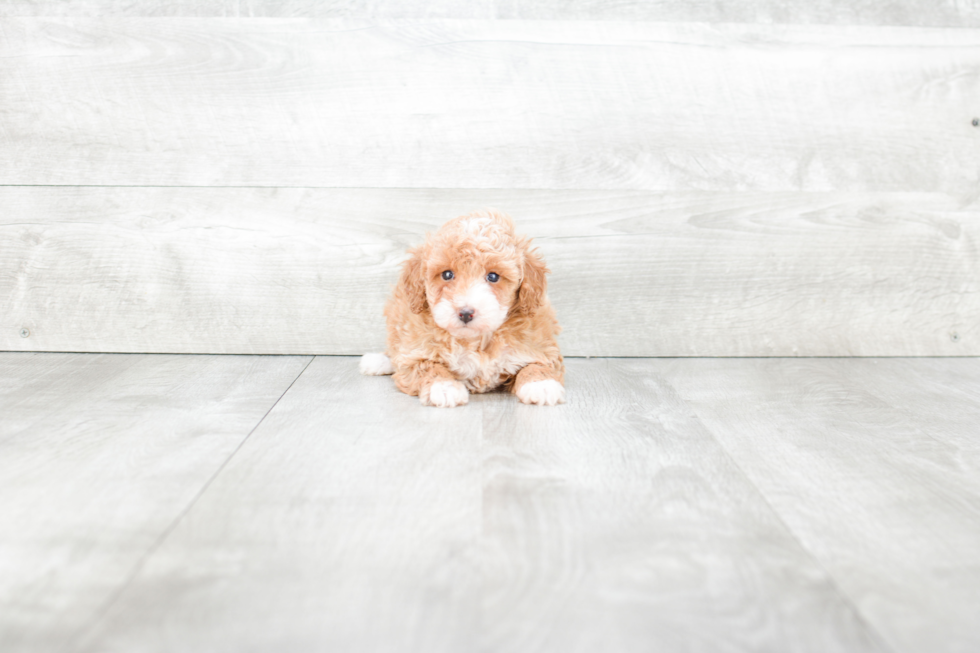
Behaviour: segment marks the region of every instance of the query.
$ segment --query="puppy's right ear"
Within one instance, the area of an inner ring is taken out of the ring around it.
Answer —
[[[410,257],[403,265],[400,282],[406,291],[411,309],[414,313],[419,314],[426,310],[428,306],[426,295],[424,256],[420,247],[409,251]]]

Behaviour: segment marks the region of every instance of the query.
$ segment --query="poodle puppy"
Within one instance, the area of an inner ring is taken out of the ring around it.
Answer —
[[[555,337],[561,331],[546,294],[546,268],[537,251],[531,249],[529,239],[515,235],[510,217],[490,209],[450,220],[421,245],[409,251],[410,258],[404,263],[398,283],[384,310],[387,326],[387,353],[364,354],[359,365],[362,373],[370,375],[392,375],[399,391],[418,397],[423,405],[449,407],[466,404],[470,393],[484,393],[500,386],[508,387],[522,403],[552,406],[565,401],[563,361]]]

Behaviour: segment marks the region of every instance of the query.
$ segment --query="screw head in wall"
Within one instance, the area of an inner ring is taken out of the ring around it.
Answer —
[[[25,327],[21,329],[19,333],[22,338],[26,338],[30,336],[30,332],[28,328]]]
[[[951,332],[950,337],[951,341],[955,343],[959,341],[959,334],[956,332]]]

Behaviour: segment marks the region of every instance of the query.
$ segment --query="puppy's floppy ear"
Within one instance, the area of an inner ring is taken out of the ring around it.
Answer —
[[[422,247],[409,250],[410,258],[403,265],[399,282],[405,289],[408,296],[410,307],[413,313],[419,314],[426,310],[428,306],[426,295],[425,272],[424,258],[426,253]]]
[[[531,315],[541,306],[547,289],[546,275],[549,271],[541,259],[536,250],[531,250],[525,241],[524,250],[524,261],[523,278],[517,294],[516,309],[518,314]]]

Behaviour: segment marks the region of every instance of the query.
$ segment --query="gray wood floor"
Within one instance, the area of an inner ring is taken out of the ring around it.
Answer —
[[[355,358],[0,353],[0,648],[4,653],[62,651],[839,651],[980,651],[980,359],[569,359],[569,404],[550,409],[522,406],[505,393],[473,397],[469,405],[452,411],[426,408],[394,390],[390,379],[358,376]]]

